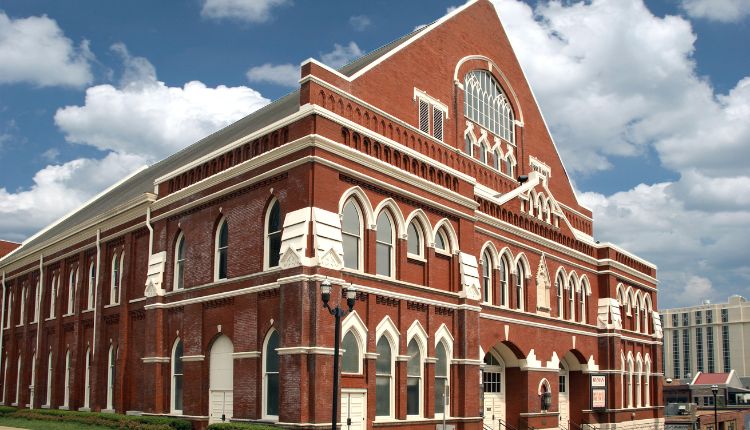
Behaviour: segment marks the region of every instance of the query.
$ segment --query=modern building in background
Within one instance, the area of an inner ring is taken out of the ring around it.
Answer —
[[[343,320],[340,340],[343,348],[339,421],[352,420],[348,430],[434,430],[443,419],[457,430],[492,428],[579,429],[589,423],[602,430],[663,427],[661,348],[662,329],[657,307],[656,266],[614,245],[594,240],[592,212],[580,204],[540,110],[490,0],[471,2],[336,71],[312,59],[301,64],[299,88],[285,97],[128,178],[66,218],[35,235],[0,261],[4,291],[1,335],[2,403],[22,406],[181,416],[201,427],[222,420],[275,422],[296,429],[320,429],[331,424],[334,341],[334,321],[320,299],[324,285],[333,284],[332,304],[340,303],[343,289],[356,288],[353,311]]]
[[[664,360],[665,376],[670,378],[691,380],[699,371],[705,373],[729,373],[734,369],[738,377],[750,377],[750,303],[745,298],[736,295],[730,297],[727,303],[706,303],[696,306],[663,310],[662,321],[664,328]]]

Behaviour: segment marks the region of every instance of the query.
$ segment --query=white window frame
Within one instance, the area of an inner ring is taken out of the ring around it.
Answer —
[[[524,312],[525,308],[524,291],[526,286],[525,283],[525,269],[522,261],[519,259],[516,263],[516,283],[515,288],[517,295],[517,305],[516,309]]]
[[[107,381],[106,404],[107,410],[114,410],[114,394],[115,378],[116,358],[117,360],[115,345],[111,343],[108,353]]]
[[[91,349],[89,346],[86,351],[85,362],[85,370],[84,391],[84,400],[83,407],[90,410],[90,399],[91,379],[90,375],[91,371]]]
[[[54,369],[53,366],[53,354],[51,350],[48,355],[47,383],[46,402],[46,407],[51,407],[52,396],[53,374]]]
[[[68,409],[70,404],[70,379],[71,375],[70,370],[71,362],[70,351],[69,348],[66,352],[65,361],[65,368],[64,391],[64,397],[63,402],[62,409]]]
[[[170,380],[171,384],[170,397],[170,410],[172,414],[179,415],[183,415],[183,410],[175,408],[176,398],[176,380],[177,374],[175,373],[176,353],[178,344],[182,342],[181,338],[178,337],[173,344],[170,362]],[[183,381],[183,386],[182,391],[183,401],[184,403],[184,366],[183,369],[183,373],[179,374]],[[184,353],[184,342],[183,344],[183,355]],[[182,357],[179,358],[182,362]]]
[[[387,331],[378,336],[375,344],[377,350],[377,344],[379,343],[380,339],[384,337],[389,346],[391,353],[390,368],[389,379],[390,377],[389,388],[389,415],[377,415],[377,404],[375,409],[376,413],[374,421],[386,421],[394,419],[395,415],[395,388],[394,384],[395,380],[394,373],[395,375],[395,364],[397,351],[396,347],[398,340],[396,339],[392,339],[393,334]],[[377,363],[376,366],[376,380],[377,378]],[[376,390],[376,396],[377,394],[377,388]]]
[[[4,328],[8,329],[11,325],[12,318],[13,298],[13,291],[11,290],[9,291],[8,292],[8,296],[6,310],[4,325]]]
[[[511,271],[511,263],[505,255],[501,255],[499,258],[499,263],[501,268],[499,273],[504,274],[505,279],[501,276],[499,280],[500,284],[500,289],[502,293],[501,297],[500,306],[503,307],[509,307],[509,287]]]
[[[488,304],[492,304],[493,300],[493,269],[494,271],[493,262],[493,257],[488,248],[482,252],[481,260],[482,264],[482,302]],[[487,260],[485,265],[485,255]]]
[[[569,289],[568,296],[569,318],[570,321],[575,321],[576,309],[575,301],[576,291],[575,279],[572,276],[569,280],[569,284],[568,289]]]
[[[176,291],[184,289],[184,266],[185,260],[184,253],[180,259],[180,247],[184,246],[184,241],[185,239],[184,234],[181,230],[178,235],[177,239],[175,243],[174,254],[173,279],[173,290]]]
[[[96,287],[96,264],[92,261],[89,266],[88,292],[87,293],[87,310],[92,310],[94,307],[94,295]]]
[[[26,315],[25,311],[26,305],[27,290],[27,286],[24,285],[21,290],[21,297],[19,313],[19,321],[18,326],[23,326],[25,323]]]
[[[110,305],[116,305],[120,303],[120,298],[122,287],[122,277],[124,257],[124,252],[119,252],[121,253],[115,252],[113,256],[111,265],[110,288]],[[118,270],[115,270],[116,266]]]
[[[420,354],[419,361],[419,368],[420,372],[419,376],[418,399],[418,414],[408,415],[408,396],[405,390],[404,394],[407,399],[407,407],[406,416],[407,420],[412,419],[421,419],[424,415],[424,395],[425,377],[424,373],[426,353],[426,338],[418,331],[414,329],[414,333],[407,334],[407,356],[408,354],[408,347],[412,340],[415,341]],[[406,369],[407,387],[409,378],[408,369],[408,360]]]
[[[55,273],[52,278],[50,294],[50,301],[49,320],[56,317],[55,309],[56,305],[56,296],[59,288],[57,284],[58,284],[58,279],[59,277],[57,273]]]
[[[556,287],[557,300],[558,310],[559,315],[558,316],[559,319],[564,319],[564,311],[565,307],[564,298],[564,291],[567,284],[563,273],[559,272],[557,276],[555,281]]]
[[[390,210],[382,209],[376,218],[375,251],[375,271],[376,275],[394,279],[396,275],[396,249],[397,225],[394,216],[391,215]],[[378,257],[378,245],[380,244],[389,246],[389,274],[384,274],[378,273],[377,265]],[[378,240],[378,235],[377,226],[380,216],[385,216],[390,224],[391,228],[391,240],[390,244],[387,244]]]
[[[364,225],[366,221],[363,210],[360,205],[359,201],[353,197],[348,197],[342,207],[340,216],[342,223],[342,236],[355,237],[350,233],[345,233],[343,229],[344,212],[347,206],[351,203],[357,213],[359,220],[358,225],[357,248],[357,268],[345,267],[346,269],[361,272],[364,270],[363,248],[364,238]],[[343,252],[347,252],[345,248]]]
[[[229,252],[228,254],[229,246],[229,233],[227,219],[223,217],[218,224],[215,231],[214,250],[214,282],[220,281],[225,279],[229,279],[228,272],[228,260]],[[220,251],[224,249],[226,250],[227,260],[227,269],[226,278],[219,278],[220,272]],[[219,246],[221,231],[224,225],[227,225],[227,246],[220,248]]]
[[[78,273],[78,267],[74,270],[71,269],[69,276],[68,296],[67,305],[67,310],[66,315],[73,315],[75,310],[75,296],[77,283]]]
[[[268,397],[268,391],[267,353],[266,353],[269,341],[275,332],[279,337],[280,335],[275,328],[271,328],[266,335],[263,343],[262,350],[262,394],[261,392],[262,400],[262,411],[261,415],[263,419],[275,422],[278,422],[280,416],[276,415],[267,415]],[[281,390],[280,369],[279,372],[273,372],[279,374],[279,390]],[[279,411],[281,407],[280,400],[279,401]]]
[[[416,219],[412,219],[409,223],[407,227],[407,257],[409,258],[416,259],[421,261],[425,261],[425,236],[424,229],[421,222]],[[417,235],[418,249],[418,254],[410,253],[409,246],[409,242],[410,238],[409,233],[409,229],[413,224]]]
[[[448,233],[446,232],[444,228],[441,227],[436,230],[434,241],[434,249],[436,253],[447,256],[451,256],[451,243],[449,239]],[[438,236],[440,236],[445,248],[438,248],[437,244],[437,240]]]
[[[444,413],[435,413],[434,415],[436,419],[441,419],[445,416],[446,418],[451,416],[450,412],[451,402],[451,365],[453,358],[453,346],[454,340],[446,325],[442,324],[435,334],[435,351],[437,351],[437,345],[442,344],[446,352],[446,378],[447,394],[448,392]],[[433,412],[434,410],[434,404],[433,406]]]
[[[39,279],[38,278],[36,284],[35,288],[34,309],[33,319],[32,323],[38,323],[39,319],[40,309],[40,293],[41,283]]]
[[[268,206],[264,218],[263,230],[264,234],[264,270],[267,270],[279,267],[279,265],[271,266],[270,263],[270,237],[272,233],[278,234],[281,241],[281,236],[283,233],[283,225],[284,221],[282,216],[280,203],[278,199],[274,198]],[[275,205],[279,204],[279,224],[280,230],[273,232],[269,232],[270,225],[269,225],[271,213]]]
[[[19,405],[20,397],[21,378],[22,362],[22,357],[21,353],[18,354],[17,371],[17,380],[15,398],[15,402],[11,405],[17,406]]]
[[[364,369],[363,362],[367,344],[367,333],[368,331],[366,326],[356,311],[351,311],[344,319],[341,324],[342,341],[348,332],[352,332],[358,345],[358,371],[354,373],[346,372],[341,373],[361,375]]]

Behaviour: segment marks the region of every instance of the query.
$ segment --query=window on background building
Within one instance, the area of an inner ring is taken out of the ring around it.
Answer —
[[[713,310],[709,310],[706,310],[706,323],[708,324],[712,324],[713,322]]]
[[[342,355],[342,372],[345,373],[357,374],[361,373],[360,365],[362,361],[361,358],[359,344],[353,331],[349,330],[341,341],[341,349],[344,351]]]
[[[702,324],[702,313],[699,309],[695,314],[695,323],[698,325]]]
[[[416,339],[412,339],[407,346],[407,353],[409,357],[407,364],[407,389],[406,393],[407,401],[407,415],[417,416],[421,414],[422,380],[422,361],[420,349]]]
[[[727,323],[728,321],[728,309],[721,309],[721,322],[723,323]]]
[[[360,265],[361,243],[362,231],[361,212],[358,206],[353,199],[349,199],[344,206],[342,213],[342,235],[344,255],[344,266],[351,269],[360,270]]]
[[[263,392],[264,398],[264,417],[278,417],[279,413],[280,382],[279,377],[279,356],[277,351],[280,341],[278,332],[273,330],[267,339],[263,353],[264,365],[264,388]]]
[[[485,251],[482,255],[482,268],[483,302],[490,304],[492,303],[492,259],[489,253],[489,251]]]
[[[702,328],[698,326],[695,330],[696,347],[697,365],[697,371],[703,372],[705,371],[704,367],[703,346],[703,341]]]
[[[180,290],[184,288],[184,277],[185,255],[185,239],[184,234],[180,232],[177,239],[175,247],[175,254],[174,275],[173,290]]]
[[[683,355],[683,373],[686,378],[692,376],[691,365],[691,351],[689,335],[689,329],[682,329]]]
[[[424,258],[424,243],[422,231],[421,227],[417,221],[412,221],[409,225],[407,232],[407,252],[411,255],[417,257]]]
[[[87,309],[93,309],[95,305],[94,301],[96,285],[96,265],[92,262],[89,267],[89,275],[87,297]]]
[[[227,279],[228,275],[228,237],[229,233],[228,228],[228,224],[226,220],[222,220],[219,225],[217,232],[215,250],[215,280],[220,280]]]
[[[679,325],[679,315],[677,314],[672,314],[672,327],[678,327]]]
[[[672,333],[672,347],[673,367],[674,379],[680,379],[681,372],[680,363],[679,335],[679,331],[675,330]]]
[[[283,224],[279,200],[275,200],[268,211],[266,223],[266,247],[268,268],[279,266]]]
[[[393,416],[391,408],[393,383],[393,365],[391,344],[385,336],[381,336],[376,345],[376,349],[378,356],[376,360],[376,416],[381,417],[389,417]]]
[[[376,246],[376,273],[380,275],[389,276],[393,276],[393,245],[394,239],[393,228],[393,224],[390,217],[386,211],[382,211],[377,219]]]
[[[707,343],[706,348],[708,373],[715,373],[715,360],[714,337],[714,332],[712,326],[708,326],[706,329],[706,337]]]
[[[449,379],[448,371],[449,367],[448,356],[446,348],[443,342],[439,342],[435,351],[436,358],[435,369],[435,383],[434,387],[435,391],[435,404],[434,413],[437,415],[441,415],[449,411],[448,403],[450,396],[445,395],[449,389],[448,383]]]
[[[730,351],[729,328],[727,325],[722,325],[722,341],[723,363],[723,369],[724,373],[729,373],[731,370]]]
[[[514,144],[514,115],[510,104],[505,94],[491,74],[483,69],[469,72],[466,76],[464,85],[465,91],[465,116],[493,133]]]
[[[177,339],[173,348],[171,360],[171,371],[172,375],[171,382],[171,411],[175,414],[182,414],[183,406],[183,363],[182,359],[183,355],[183,343],[181,339]]]
[[[682,325],[685,327],[689,326],[689,314],[687,313],[683,313],[682,316]]]

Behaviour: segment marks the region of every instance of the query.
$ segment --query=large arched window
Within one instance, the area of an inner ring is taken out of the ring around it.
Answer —
[[[74,313],[75,301],[75,292],[77,283],[77,279],[78,269],[72,270],[71,271],[69,278],[68,294],[67,313],[69,315]]]
[[[575,321],[575,312],[576,314],[575,305],[575,300],[576,290],[575,283],[573,278],[571,278],[569,284],[568,300],[569,314],[569,320]]]
[[[279,356],[277,350],[279,347],[279,333],[275,330],[273,330],[267,337],[265,346],[263,350],[263,416],[267,419],[278,420],[279,410],[279,396],[280,392],[279,369]]]
[[[435,239],[434,248],[436,252],[444,253],[445,254],[450,253],[449,243],[447,235],[444,228],[439,228],[435,235]]]
[[[393,223],[390,217],[386,211],[382,211],[377,219],[376,250],[376,273],[380,275],[389,276],[393,276],[393,263],[394,257],[393,244],[394,240]]]
[[[25,310],[26,306],[27,288],[25,285],[21,290],[21,296],[19,314],[19,325],[23,325],[25,322]]]
[[[376,416],[381,417],[393,417],[392,410],[393,372],[392,348],[387,336],[381,336],[376,345],[376,350],[378,355],[376,361]]]
[[[348,373],[357,374],[361,373],[360,365],[362,361],[361,359],[359,343],[353,330],[349,330],[342,339],[341,343],[341,347],[343,351],[342,360],[342,373]]]
[[[217,228],[215,244],[215,274],[214,276],[215,280],[219,280],[226,279],[228,275],[228,247],[229,237],[228,224],[226,220],[222,220]]]
[[[96,286],[96,267],[94,262],[92,262],[89,267],[88,291],[87,292],[87,305],[86,309],[94,309],[94,294]]]
[[[122,259],[116,252],[113,256],[112,261],[111,279],[110,288],[110,304],[115,304],[119,303],[120,292],[121,282],[122,277],[121,274],[121,269]]]
[[[344,255],[344,266],[351,269],[360,270],[360,263],[362,236],[362,213],[354,199],[349,199],[344,206],[342,213],[342,235]]]
[[[412,221],[409,225],[407,231],[407,251],[409,255],[415,257],[424,258],[424,235],[421,227],[417,221]]]
[[[15,399],[15,405],[18,406],[20,401],[21,376],[22,364],[22,356],[20,352],[18,356],[17,369],[17,375]]]
[[[182,414],[183,406],[183,363],[182,359],[183,355],[183,344],[182,340],[178,338],[173,347],[171,361],[171,410],[173,414]]]
[[[109,411],[114,410],[114,392],[116,377],[116,363],[117,349],[115,345],[111,345],[108,354],[107,381],[106,403],[106,407]]]
[[[173,290],[179,290],[184,288],[184,277],[185,255],[185,239],[184,234],[180,232],[177,239],[175,246],[174,278],[173,285]]]
[[[634,370],[634,365],[632,357],[628,357],[628,373],[627,388],[627,392],[628,408],[633,408],[634,406],[633,386]]]
[[[492,258],[487,249],[482,255],[482,272],[483,298],[482,296],[483,302],[490,304],[492,303]]]
[[[67,350],[66,353],[65,363],[64,384],[64,392],[63,407],[68,408],[69,407],[70,397],[70,379],[71,361],[70,350]]]
[[[467,74],[465,80],[465,116],[493,133],[514,144],[514,115],[510,104],[503,91],[490,73],[484,70],[474,70]]]
[[[58,277],[56,273],[52,279],[50,291],[50,299],[49,318],[55,318],[56,297],[58,288],[57,282],[58,284]],[[11,303],[12,301],[12,294],[11,296]],[[10,316],[10,311],[9,314]]]
[[[637,357],[636,376],[636,400],[635,405],[639,408],[643,406],[642,401],[642,386],[643,366],[642,361],[640,356]]]
[[[500,288],[500,306],[508,306],[509,286],[509,264],[507,259],[504,255],[500,260],[499,272]]]
[[[52,395],[53,370],[54,363],[53,360],[53,353],[50,351],[48,355],[47,383],[46,388],[46,406],[51,407]],[[7,365],[6,370],[7,372]]]
[[[84,408],[90,408],[90,400],[91,362],[91,351],[90,347],[86,349],[85,364],[84,397]]]
[[[266,242],[266,258],[267,268],[277,267],[279,264],[281,245],[282,233],[282,217],[279,200],[275,200],[270,206],[267,213],[265,226]]]
[[[562,320],[564,317],[564,311],[563,292],[565,281],[564,277],[562,273],[558,273],[555,283],[557,297],[557,301],[558,317]]]
[[[407,347],[408,360],[407,365],[407,389],[406,393],[407,399],[407,416],[417,416],[421,415],[422,406],[422,370],[423,368],[421,351],[417,339],[413,338],[409,343]]]
[[[519,260],[517,264],[516,271],[516,288],[517,310],[524,310],[524,295],[525,273],[523,263]]]
[[[449,381],[449,360],[446,348],[443,342],[439,342],[436,347],[435,352],[436,356],[435,369],[435,382],[434,386],[435,392],[435,407],[434,409],[435,415],[441,415],[449,412],[448,403],[450,397],[446,395],[447,393]]]
[[[580,319],[580,322],[586,324],[587,322],[587,296],[590,290],[588,283],[584,277],[581,281],[580,309],[579,315]]]

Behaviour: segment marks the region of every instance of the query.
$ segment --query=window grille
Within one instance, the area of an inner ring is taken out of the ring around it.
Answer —
[[[428,103],[420,99],[419,102],[419,126],[420,130],[426,133],[429,133],[429,107],[430,107]]]
[[[441,110],[433,108],[433,134],[435,138],[442,141],[443,139],[443,113]]]
[[[489,72],[482,70],[475,70],[466,75],[465,82],[465,113],[466,117],[509,142],[514,143],[514,114],[506,95]]]

